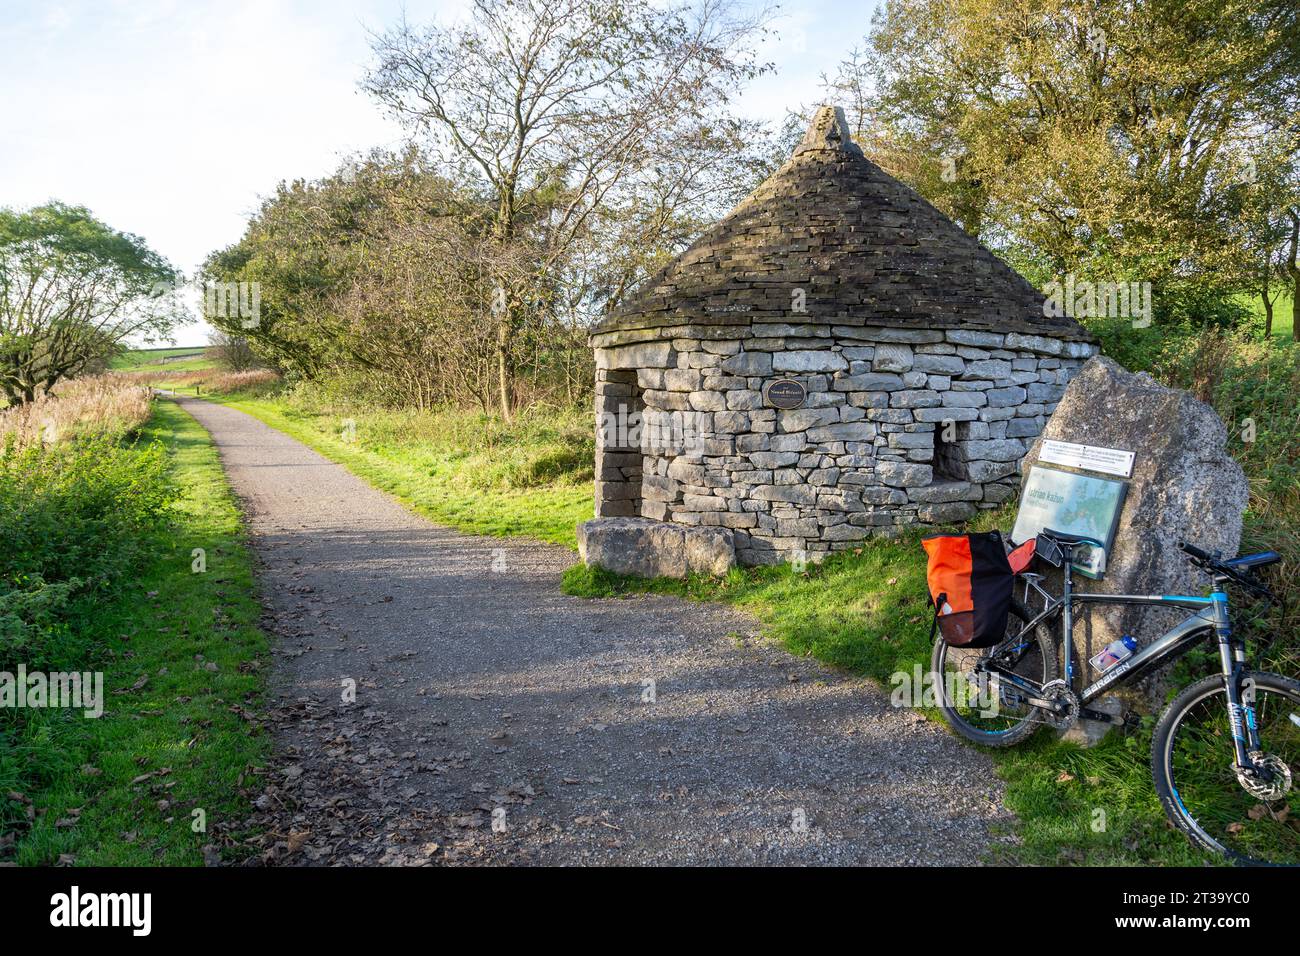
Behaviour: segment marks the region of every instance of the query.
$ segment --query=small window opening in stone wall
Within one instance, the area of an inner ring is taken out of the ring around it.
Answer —
[[[962,456],[956,441],[956,423],[940,422],[934,431],[933,483],[968,480],[968,473]]]
[[[643,459],[640,439],[645,405],[635,370],[608,370],[603,381],[597,382],[597,408],[600,415],[597,432],[596,475],[596,513],[602,517],[641,515]]]

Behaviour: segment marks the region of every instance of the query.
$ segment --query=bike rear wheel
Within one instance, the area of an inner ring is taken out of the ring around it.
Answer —
[[[1022,606],[1013,600],[1008,621],[1007,639],[995,647],[978,649],[950,646],[939,636],[932,652],[932,672],[941,712],[945,720],[960,736],[980,745],[1001,748],[1014,746],[1033,734],[1045,719],[1040,709],[1024,702],[1019,691],[1004,682],[997,681],[981,686],[977,666],[995,653],[1017,675],[1042,685],[1056,678],[1058,669],[1057,656],[1051,640],[1042,626],[1029,633],[1024,626],[1032,615]],[[996,701],[996,707],[988,707],[989,701]]]
[[[1152,740],[1152,769],[1156,790],[1170,821],[1200,847],[1243,864],[1300,865],[1300,747],[1300,682],[1268,673],[1247,674],[1254,682],[1254,712],[1262,751],[1251,759],[1269,769],[1266,780],[1243,779],[1236,773],[1232,730],[1223,676],[1215,675],[1189,686],[1165,709]]]

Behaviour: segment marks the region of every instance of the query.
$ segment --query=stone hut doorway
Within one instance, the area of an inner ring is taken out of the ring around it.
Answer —
[[[605,372],[603,380],[597,383],[597,443],[595,469],[597,517],[639,516],[642,512],[643,490],[642,486],[643,464],[642,439],[645,402],[635,369],[610,369]]]

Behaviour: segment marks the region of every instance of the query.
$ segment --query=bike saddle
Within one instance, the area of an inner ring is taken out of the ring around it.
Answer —
[[[1240,556],[1236,558],[1221,562],[1226,566],[1236,569],[1250,569],[1267,566],[1280,562],[1282,559],[1280,554],[1274,551],[1267,551],[1258,553]]]

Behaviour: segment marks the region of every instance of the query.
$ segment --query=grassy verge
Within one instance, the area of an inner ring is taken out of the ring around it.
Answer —
[[[432,412],[365,410],[338,410],[276,398],[255,398],[238,395],[212,398],[249,414],[341,464],[430,519],[472,533],[499,536],[524,536],[576,548],[575,527],[593,513],[591,474],[594,449],[587,419],[531,420],[505,427],[491,417],[467,412]]]
[[[22,794],[35,818],[17,838],[14,859],[22,864],[48,864],[62,859],[85,865],[201,865],[204,845],[230,843],[249,808],[239,792],[246,769],[263,761],[270,743],[253,718],[261,700],[266,639],[259,629],[251,562],[243,538],[240,516],[207,433],[173,403],[157,402],[141,440],[162,442],[169,452],[171,476],[181,491],[169,526],[149,543],[154,555],[139,578],[126,584],[117,598],[93,610],[92,659],[82,667],[103,670],[105,712],[99,719],[86,719],[79,713],[40,712],[27,726],[18,750],[38,760],[43,772],[31,794]],[[206,572],[193,572],[195,548],[205,549]],[[195,832],[199,809],[208,832]]]

